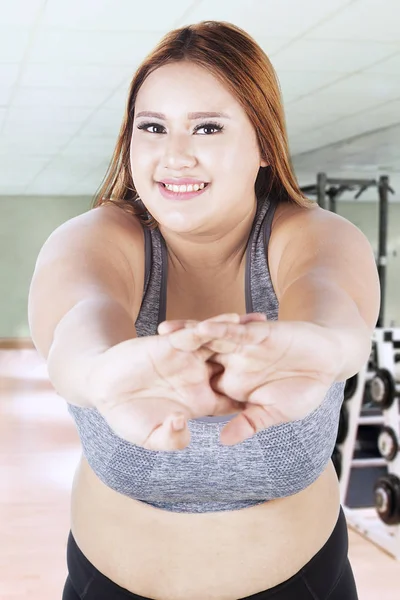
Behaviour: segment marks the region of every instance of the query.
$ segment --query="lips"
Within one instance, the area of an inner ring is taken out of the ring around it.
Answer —
[[[204,188],[197,191],[187,192],[176,192],[172,191],[165,187],[163,183],[159,182],[158,185],[160,192],[162,196],[169,200],[176,201],[180,201],[189,200],[193,198],[197,197],[205,192],[208,188],[208,184],[204,186]]]
[[[182,178],[180,179],[167,179],[157,182],[166,185],[166,184],[171,185],[199,185],[203,183],[206,185],[209,183],[202,180],[198,180],[193,178]]]
[[[203,183],[204,185],[204,190],[209,184],[210,183],[202,182],[198,182],[190,183],[192,182],[187,183],[183,183],[177,184],[179,183],[159,182],[163,187],[166,187],[166,185],[178,185],[176,186],[184,185],[188,186],[190,185],[194,186],[195,185],[200,185]]]

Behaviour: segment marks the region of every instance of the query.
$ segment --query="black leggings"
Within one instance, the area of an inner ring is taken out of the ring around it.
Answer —
[[[257,593],[239,600],[357,600],[357,590],[348,557],[348,535],[346,521],[342,508],[336,525],[330,537],[326,543],[319,551],[300,571],[286,581],[272,588]],[[114,583],[95,568],[86,558],[78,547],[71,533],[68,538],[67,561],[69,573],[65,586],[62,600],[154,600],[130,592]]]

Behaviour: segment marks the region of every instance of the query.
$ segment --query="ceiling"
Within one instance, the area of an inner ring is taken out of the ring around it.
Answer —
[[[330,176],[374,178],[387,173],[396,192],[394,199],[400,202],[400,0],[194,0],[0,0],[0,195],[93,195],[101,183],[108,166],[122,119],[129,84],[134,71],[163,35],[173,28],[207,19],[231,21],[249,32],[271,58],[281,84],[294,169],[301,184],[314,183],[317,171],[326,171]],[[365,199],[376,199],[376,192],[368,192]]]

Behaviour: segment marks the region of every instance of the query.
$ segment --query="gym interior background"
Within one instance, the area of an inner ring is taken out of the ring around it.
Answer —
[[[108,167],[123,115],[129,82],[136,67],[163,34],[172,28],[207,19],[227,20],[249,31],[268,54],[280,78],[293,164],[300,186],[327,210],[334,210],[357,225],[369,238],[379,266],[384,301],[369,363],[348,385],[334,460],[349,521],[350,555],[362,600],[398,598],[400,575],[400,475],[398,402],[400,377],[400,4],[397,0],[219,0],[146,0],[0,0],[0,383],[0,593],[2,600],[44,600],[58,598],[65,574],[64,550],[69,521],[69,493],[73,471],[79,455],[79,442],[62,401],[54,393],[30,339],[27,318],[28,287],[40,247],[56,226],[88,209]]]

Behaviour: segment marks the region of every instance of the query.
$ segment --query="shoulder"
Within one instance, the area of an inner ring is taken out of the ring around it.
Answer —
[[[125,234],[130,238],[138,238],[143,241],[143,228],[138,218],[130,213],[115,205],[109,204],[105,204],[90,210],[82,215],[80,216],[94,227],[100,229],[118,232],[121,234]]]
[[[135,295],[134,304],[137,310],[141,302],[145,273],[145,262],[144,229],[138,217],[114,205],[108,204],[93,209],[87,213],[87,217],[93,227],[95,234],[94,236],[95,244],[106,244],[110,247],[114,248],[121,261],[125,263],[128,272],[133,274],[135,282]]]
[[[273,221],[272,233],[276,239],[283,239],[291,236],[300,229],[314,230],[319,231],[321,227],[333,228],[340,227],[351,227],[357,229],[353,224],[343,217],[337,214],[321,208],[316,202],[314,206],[307,208],[302,207],[294,203],[285,202],[277,205]]]
[[[321,208],[317,204],[310,208],[304,208],[294,204],[285,203],[277,207],[272,224],[270,241],[268,249],[268,257],[271,274],[271,278],[275,288],[278,289],[279,274],[282,269],[286,269],[288,264],[293,264],[303,261],[310,260],[314,261],[316,256],[324,257],[335,256],[339,260],[342,254],[344,259],[349,252],[358,256],[362,255],[370,257],[372,250],[370,242],[362,232],[352,223],[340,215]]]
[[[132,301],[135,308],[141,300],[144,277],[144,231],[139,219],[120,208],[110,204],[94,208],[72,218],[62,224],[53,231],[45,242],[39,254],[37,261],[37,267],[42,267],[48,264],[55,264],[74,265],[75,272],[84,273],[89,270],[101,277],[118,277],[129,285],[134,281],[134,297]]]
[[[84,240],[92,247],[114,247],[117,252],[120,251],[131,259],[140,261],[141,255],[144,251],[144,233],[143,228],[138,218],[115,205],[108,204],[97,207],[70,219],[64,223],[53,232],[51,237],[56,237],[62,241],[63,236],[71,236],[77,240]]]
[[[294,204],[285,203],[277,207],[272,226],[271,235],[271,240],[276,248],[282,249],[295,239],[302,239],[304,243],[308,245],[315,241],[337,241],[339,235],[341,237],[350,235],[354,235],[360,240],[365,237],[358,227],[345,218],[337,214],[321,208],[317,204],[310,208],[304,208]]]
[[[118,236],[133,238],[135,241],[137,238],[143,240],[143,228],[138,218],[115,205],[107,204],[89,210],[73,217],[64,222],[55,229],[48,238],[61,236],[65,233],[78,234],[85,231],[90,235],[91,233],[98,234],[113,234],[117,235],[117,240],[122,239]]]
[[[29,290],[28,309],[29,323],[32,337],[43,356],[47,356],[57,325],[66,313],[79,302],[97,295],[111,297],[123,306],[135,322],[140,307],[143,285],[144,260],[143,239],[140,234],[140,224],[130,217],[124,215],[122,210],[109,206],[91,210],[68,220],[52,232],[42,247],[36,262]]]

